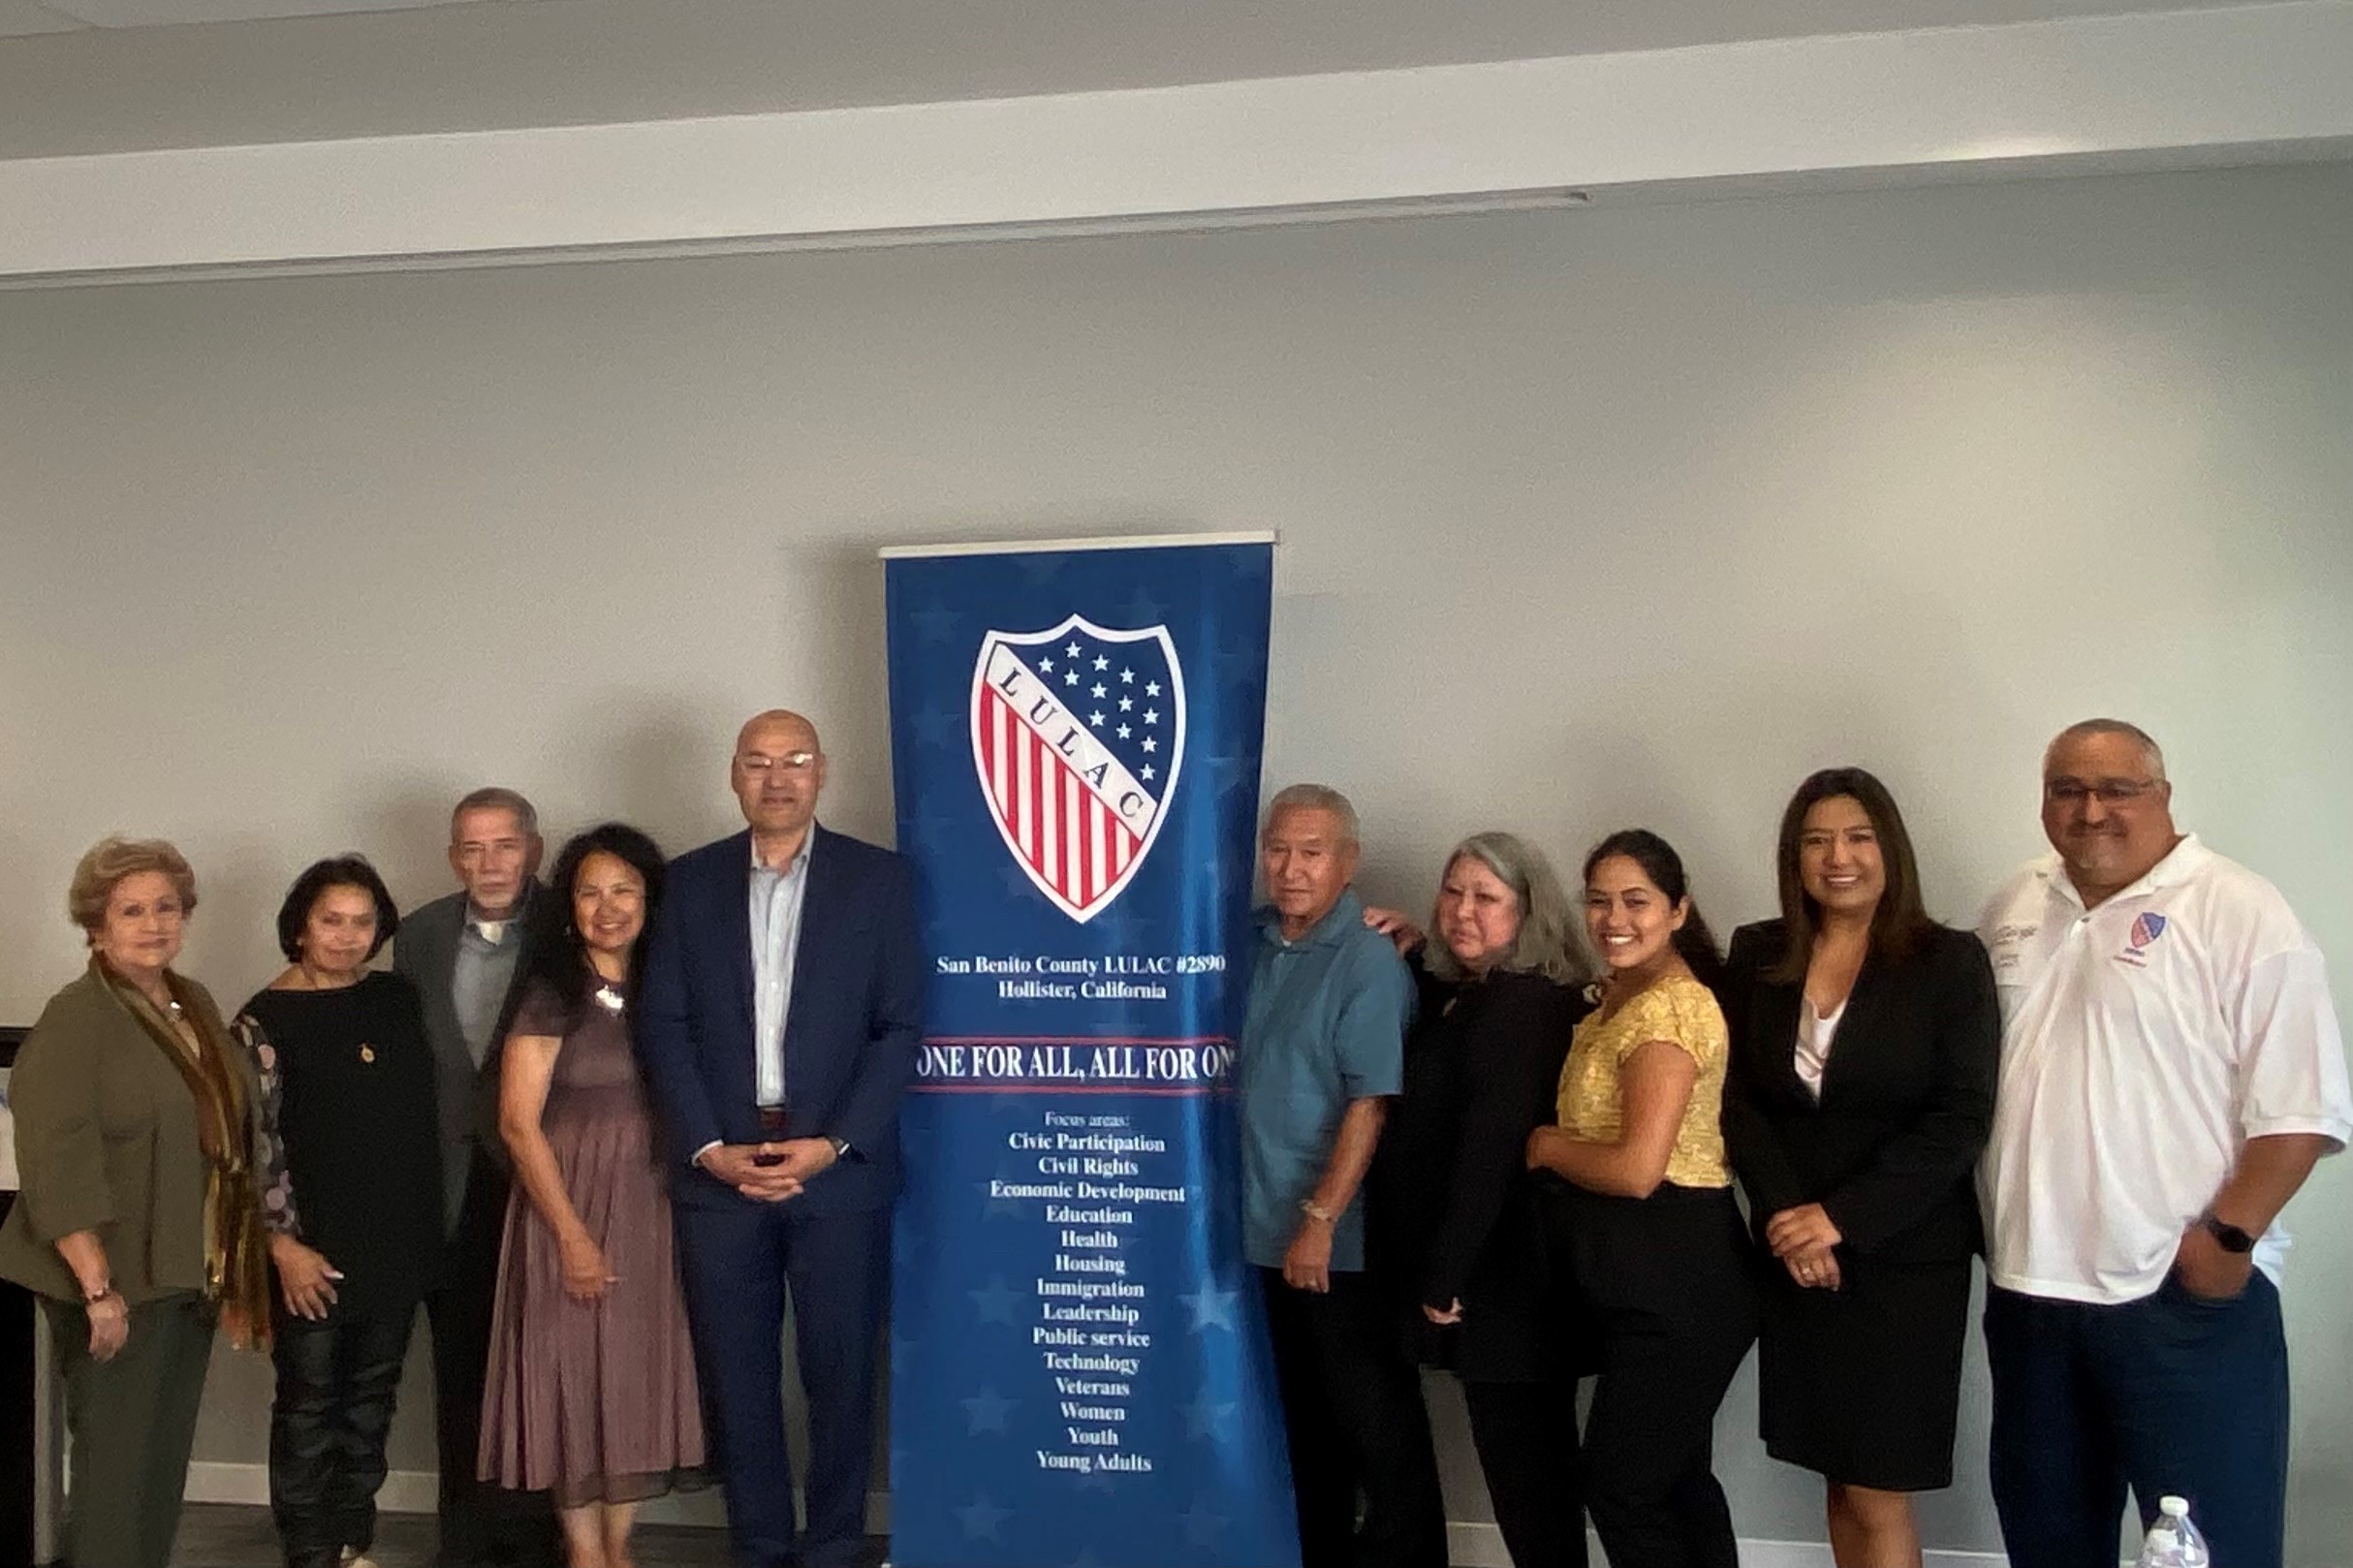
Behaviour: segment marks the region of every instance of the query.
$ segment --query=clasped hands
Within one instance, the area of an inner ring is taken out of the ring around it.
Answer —
[[[1794,1281],[1803,1288],[1839,1290],[1843,1280],[1834,1249],[1844,1238],[1820,1205],[1810,1203],[1782,1209],[1771,1216],[1766,1227],[1766,1241],[1773,1256],[1784,1264]]]
[[[746,1145],[721,1145],[706,1150],[697,1161],[707,1173],[748,1198],[767,1203],[784,1202],[800,1195],[806,1183],[837,1161],[838,1154],[832,1141],[824,1137],[803,1137]]]

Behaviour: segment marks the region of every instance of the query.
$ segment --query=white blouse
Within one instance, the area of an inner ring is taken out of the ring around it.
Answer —
[[[1847,1004],[1843,1002],[1826,1015],[1818,1014],[1810,997],[1802,997],[1795,1046],[1795,1070],[1800,1081],[1818,1103],[1821,1096],[1823,1076],[1835,1035]]]

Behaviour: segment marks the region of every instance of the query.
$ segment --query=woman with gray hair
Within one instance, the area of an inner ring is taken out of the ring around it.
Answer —
[[[1514,1568],[1583,1568],[1586,1544],[1578,1492],[1574,1374],[1556,1323],[1548,1322],[1540,1223],[1524,1173],[1523,1149],[1530,1131],[1551,1118],[1555,1083],[1582,1003],[1584,971],[1571,944],[1573,912],[1556,875],[1540,851],[1512,833],[1490,831],[1464,839],[1446,859],[1427,941],[1412,957],[1421,1005],[1405,1048],[1402,1093],[1391,1111],[1369,1179],[1370,1268],[1397,1297],[1408,1341],[1418,1359],[1460,1378],[1481,1465]],[[1421,935],[1400,920],[1373,911],[1373,921],[1412,949]]]

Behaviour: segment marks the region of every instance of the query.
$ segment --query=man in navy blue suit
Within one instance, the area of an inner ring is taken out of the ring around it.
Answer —
[[[706,1404],[712,1417],[737,1559],[749,1568],[851,1568],[862,1559],[876,1395],[876,1354],[887,1297],[890,1209],[899,1185],[898,1103],[916,1060],[924,982],[910,866],[901,857],[815,825],[827,763],[813,725],[781,709],[758,714],[739,732],[730,774],[749,829],[674,861],[641,983],[641,1052],[675,1158],[672,1187],[690,1319]],[[789,1296],[810,1428],[805,1530],[796,1518],[782,1408],[782,1329]]]

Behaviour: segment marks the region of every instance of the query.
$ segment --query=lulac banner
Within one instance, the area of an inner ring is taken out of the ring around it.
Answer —
[[[1246,997],[1250,896],[1271,600],[1271,541],[1258,537],[887,551],[891,706],[899,846],[917,861],[931,978],[925,1046],[902,1120],[909,1174],[895,1233],[891,1441],[893,1559],[902,1568],[1289,1568],[1299,1556],[1282,1435],[1257,1297],[1240,1246],[1234,1057]]]

